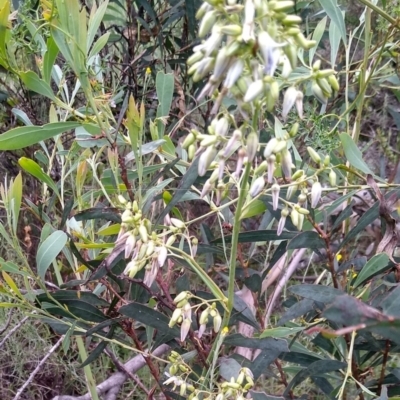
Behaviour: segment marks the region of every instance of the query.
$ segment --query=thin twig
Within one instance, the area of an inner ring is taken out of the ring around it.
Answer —
[[[4,344],[7,340],[8,340],[10,336],[14,333],[27,321],[28,317],[29,316],[25,316],[13,329],[12,328],[0,343],[0,349]]]
[[[99,395],[103,395],[107,392],[107,398],[109,393],[115,393],[115,388],[119,388],[125,383],[128,378],[127,374],[123,372],[116,372],[103,382],[96,387],[97,391]],[[124,364],[124,368],[131,373],[135,373],[146,365],[145,357],[142,355],[138,355],[133,358]],[[90,392],[86,394],[78,397],[65,395],[57,396],[52,399],[55,400],[91,400]],[[167,344],[163,344],[157,348],[150,354],[146,358],[153,356],[159,357],[166,353],[170,348]],[[106,400],[111,400],[110,397]]]
[[[4,333],[8,328],[11,322],[12,315],[12,311],[13,311],[11,308],[8,314],[7,320],[4,326],[0,330],[0,335]]]
[[[383,357],[381,370],[380,377],[378,384],[378,386],[377,393],[380,394],[382,389],[383,382],[385,375],[386,370],[386,366],[388,358],[390,347],[390,341],[386,339],[386,343],[384,352]]]
[[[46,361],[54,352],[61,344],[64,338],[64,336],[62,336],[57,342],[42,359],[34,370],[30,375],[28,379],[27,380],[17,392],[13,400],[18,400],[25,389],[27,388],[41,368]]]

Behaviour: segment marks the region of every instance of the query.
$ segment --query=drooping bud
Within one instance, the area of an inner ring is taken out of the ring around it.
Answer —
[[[298,212],[294,207],[291,211],[290,215],[293,225],[297,227],[299,223],[299,214]]]
[[[287,216],[289,215],[289,211],[287,207],[283,209],[282,209],[281,213],[281,217],[279,221],[277,230],[277,234],[279,237],[282,232],[285,225]]]
[[[329,174],[329,180],[331,187],[336,187],[337,183],[337,176],[333,169],[332,168]]]
[[[252,131],[247,137],[247,144],[246,149],[249,162],[252,162],[257,152],[259,141],[258,135],[256,132]]]
[[[298,115],[300,119],[303,119],[303,98],[304,96],[302,92],[298,90],[295,104]]]
[[[332,89],[336,92],[338,92],[340,88],[339,82],[338,81],[335,75],[334,76],[333,74],[328,77],[328,81]]]
[[[163,246],[159,248],[157,259],[158,264],[161,269],[164,265],[167,258],[168,252],[166,247],[164,246]]]
[[[311,191],[311,206],[312,208],[316,208],[321,197],[322,191],[322,187],[320,182],[318,181],[317,181],[313,183]]]
[[[292,162],[292,157],[290,151],[286,148],[281,152],[282,158],[281,163],[282,171],[285,177],[288,178],[291,176]]]
[[[185,319],[182,323],[181,328],[181,336],[180,338],[182,342],[185,341],[186,337],[189,332],[191,326],[191,322],[189,319]]]
[[[263,176],[256,178],[252,184],[249,192],[250,196],[254,198],[255,197],[259,194],[261,193],[265,186],[265,180]]]
[[[282,116],[285,121],[287,117],[289,113],[289,112],[294,105],[295,104],[298,92],[296,88],[293,85],[286,90],[284,97],[282,108]]]
[[[213,328],[215,333],[219,332],[222,323],[222,319],[220,314],[218,313],[213,319]]]
[[[169,322],[168,326],[171,328],[175,325],[181,316],[182,314],[182,309],[180,308],[176,308],[173,313]]]
[[[256,81],[251,83],[247,90],[243,100],[245,103],[250,102],[254,100],[264,92],[264,82],[260,79]]]
[[[189,133],[186,137],[183,143],[182,144],[182,148],[186,149],[187,148],[195,142],[196,138],[193,133]]]
[[[275,164],[276,160],[276,156],[274,155],[270,155],[267,160],[268,166],[268,175],[267,173],[268,178],[268,180],[267,178],[268,183],[272,183],[275,170],[276,166]]]
[[[242,73],[244,66],[244,62],[243,60],[239,58],[230,66],[227,73],[226,78],[224,82],[224,86],[229,89],[233,87],[236,82],[239,78]]]
[[[319,101],[323,104],[326,104],[327,102],[327,98],[320,87],[317,82],[313,82],[312,85],[312,90],[313,94],[317,99]]]
[[[277,183],[273,184],[271,188],[273,204],[273,210],[275,210],[278,208],[279,198],[280,187]]]
[[[199,161],[198,168],[198,172],[199,176],[204,176],[206,173],[208,168],[215,158],[217,153],[217,151],[214,147],[210,146],[201,154]]]
[[[266,159],[271,155],[272,155],[276,146],[278,142],[278,139],[274,137],[267,143],[267,144],[264,151],[264,156]]]

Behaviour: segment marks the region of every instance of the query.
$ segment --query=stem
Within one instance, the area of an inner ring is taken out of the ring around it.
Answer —
[[[251,163],[247,162],[245,168],[241,183],[239,190],[239,195],[233,226],[231,248],[229,271],[228,296],[227,310],[225,311],[223,320],[222,325],[223,327],[228,325],[229,319],[233,308],[235,283],[236,262],[238,246],[238,242],[241,225],[241,216],[242,210],[247,194],[246,186],[247,186],[251,168]]]
[[[93,377],[90,365],[87,365],[83,368],[84,370],[87,386],[93,400],[99,400],[98,394],[97,391],[96,384]],[[81,336],[77,336],[76,339],[80,356],[83,363],[87,358],[87,353]]]
[[[366,5],[369,9],[371,9],[376,12],[381,16],[392,24],[395,25],[397,25],[397,23],[396,19],[392,17],[384,11],[379,7],[375,5],[371,2],[368,0],[359,0],[362,4]]]

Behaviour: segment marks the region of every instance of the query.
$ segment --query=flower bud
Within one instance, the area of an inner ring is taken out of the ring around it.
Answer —
[[[214,10],[210,10],[212,11],[207,11],[203,17],[201,22],[200,23],[198,31],[198,35],[200,38],[204,37],[210,32],[216,21],[217,15],[216,11]]]
[[[153,240],[150,240],[147,245],[146,252],[146,257],[150,257],[154,252],[155,248],[155,244]]]
[[[257,152],[259,141],[258,135],[256,132],[252,131],[247,137],[247,144],[246,149],[247,155],[249,162],[252,162]]]
[[[198,51],[191,55],[187,60],[187,65],[190,66],[200,61],[204,58],[204,54],[200,51]]]
[[[291,109],[292,108],[296,101],[298,91],[297,90],[293,85],[286,90],[284,97],[282,108],[282,116],[285,121],[286,119],[288,114]]]
[[[288,187],[286,195],[286,199],[289,200],[291,199],[294,194],[298,189],[298,185],[292,185]]]
[[[210,146],[201,154],[199,161],[198,168],[198,172],[199,176],[203,176],[206,174],[207,170],[210,165],[214,160],[217,153],[217,151],[214,147]]]
[[[286,219],[289,214],[289,210],[287,208],[283,208],[281,212],[281,217],[279,221],[277,230],[277,234],[279,237],[282,232],[286,222]]]
[[[326,104],[327,102],[327,98],[320,87],[317,82],[313,82],[312,85],[312,90],[313,94],[317,99],[319,101],[323,104]]]
[[[298,115],[300,119],[303,119],[303,98],[304,96],[302,92],[300,91],[298,91],[297,94],[295,104],[297,112]]]
[[[222,323],[222,319],[220,315],[218,313],[213,319],[213,328],[215,333],[219,332]]]
[[[310,156],[315,163],[320,164],[321,162],[321,158],[317,152],[311,147],[307,147],[307,150]]]
[[[251,102],[254,100],[264,92],[264,82],[260,79],[251,83],[247,90],[243,99],[244,103]]]
[[[295,45],[291,44],[287,44],[283,49],[284,52],[288,58],[289,61],[293,70],[294,69],[297,67],[297,48]]]
[[[272,183],[275,170],[276,166],[275,167],[276,157],[275,155],[272,155],[267,158],[268,168],[268,180],[267,178],[268,183]]]
[[[282,154],[282,158],[281,165],[282,171],[285,177],[288,178],[291,176],[292,162],[292,157],[290,151],[286,148],[280,153]]]
[[[186,339],[186,337],[189,332],[191,326],[191,322],[189,319],[185,319],[182,323],[181,328],[181,338],[180,338],[182,342]]]
[[[231,36],[239,36],[242,32],[242,28],[240,25],[232,24],[228,24],[230,25],[225,25],[221,27],[220,32],[221,30],[221,33]]]
[[[169,322],[168,326],[171,328],[175,325],[181,316],[182,314],[182,309],[180,308],[176,308],[173,313]]]
[[[186,137],[183,143],[182,144],[182,148],[186,149],[187,148],[195,142],[196,138],[193,133],[189,133]]]
[[[197,20],[203,18],[206,13],[213,9],[213,8],[209,3],[205,2],[202,3],[195,16]]]
[[[260,163],[258,167],[254,170],[254,175],[256,176],[260,176],[258,175],[264,174],[268,167],[268,165],[267,161],[264,160],[262,163]]]
[[[196,146],[193,144],[189,146],[187,151],[188,153],[188,159],[189,161],[193,160],[193,159],[195,156],[196,150]]]
[[[224,137],[228,133],[229,129],[229,123],[227,119],[228,118],[222,117],[217,122],[215,126],[215,133],[216,135]]]
[[[175,226],[180,229],[184,229],[186,226],[184,222],[176,218],[171,218],[171,223]]]
[[[209,178],[205,183],[202,190],[200,197],[203,198],[211,192],[215,187],[215,183],[211,182]]]
[[[139,229],[139,234],[143,243],[146,243],[148,240],[148,233],[146,228],[143,224],[139,226],[138,231]]]
[[[287,142],[284,140],[278,140],[275,147],[274,146],[273,153],[278,154],[276,153],[280,153],[284,150],[287,149]]]
[[[335,75],[331,75],[328,77],[328,81],[332,89],[337,92],[339,91],[340,87],[339,83]]]
[[[304,170],[300,169],[301,170],[297,170],[292,176],[291,179],[292,181],[300,179],[304,174]]]
[[[332,89],[328,82],[326,78],[318,78],[317,81],[318,86],[320,87],[325,97],[330,97],[332,94]]]
[[[281,1],[277,1],[272,8],[272,10],[276,12],[283,11],[293,8],[294,4],[295,4],[293,1],[289,0],[279,0]],[[269,2],[270,5],[273,2]]]
[[[166,247],[164,246],[163,246],[159,248],[157,259],[158,264],[161,269],[164,265],[167,258],[168,252]]]
[[[212,79],[213,79],[215,83],[219,82],[221,78],[225,72],[231,60],[231,58],[227,55],[227,51],[226,47],[222,47],[224,48],[220,49],[216,58],[214,69],[214,74],[213,72]]]
[[[252,184],[249,192],[250,196],[254,198],[255,197],[259,194],[261,193],[265,186],[265,180],[263,176],[256,178]]]
[[[264,157],[267,158],[271,155],[273,154],[274,150],[278,143],[278,139],[274,137],[267,143],[267,144],[264,151]]]
[[[131,234],[130,234],[127,239],[125,245],[125,258],[129,258],[130,254],[131,255],[134,248],[136,244],[136,239],[135,235]]]
[[[293,224],[293,225],[297,227],[299,223],[299,215],[298,211],[294,208],[295,209],[292,209],[290,214],[291,220]]]
[[[227,73],[226,78],[224,82],[224,86],[229,89],[233,87],[233,86],[237,81],[242,73],[244,67],[244,63],[242,59],[239,58],[230,66]]]
[[[313,183],[311,191],[311,206],[312,208],[316,208],[321,197],[322,191],[322,187],[320,182],[317,181]]]
[[[332,168],[329,174],[329,180],[330,184],[332,187],[336,187],[337,183],[337,176],[333,169]]]
[[[278,207],[279,197],[280,187],[277,183],[273,184],[271,188],[273,203],[273,210],[276,210]]]
[[[296,15],[288,15],[282,20],[282,24],[285,25],[292,25],[301,24],[302,22],[302,18]]]
[[[121,217],[121,221],[124,223],[132,223],[133,221],[133,214],[130,210],[126,210],[122,213]]]
[[[187,300],[189,298],[190,294],[190,292],[186,291],[182,291],[175,297],[174,302],[176,304],[182,301],[183,300]]]

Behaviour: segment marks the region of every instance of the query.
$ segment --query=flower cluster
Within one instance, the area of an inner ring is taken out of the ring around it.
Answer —
[[[142,213],[136,201],[132,203],[127,201],[121,196],[119,196],[119,202],[126,208],[122,214],[121,219],[121,229],[116,244],[125,243],[125,258],[130,259],[123,273],[132,278],[141,270],[145,268],[144,284],[151,286],[157,274],[159,268],[163,267],[166,261],[168,254],[167,248],[172,245],[175,241],[174,235],[169,236],[168,239],[159,237],[156,232],[152,230],[152,225],[149,219],[143,217]]]
[[[190,329],[192,321],[192,310],[189,301],[188,301],[192,295],[189,291],[183,291],[176,296],[174,300],[176,307],[172,315],[169,323],[169,327],[173,327],[177,323],[181,323],[181,341],[184,341]]]
[[[215,333],[219,332],[222,322],[222,318],[218,310],[215,302],[213,302],[212,305],[203,310],[200,316],[199,323],[198,337],[201,338],[206,329],[209,318],[211,317],[213,322],[213,329]]]
[[[172,350],[168,358],[170,362],[169,367],[169,372],[165,374],[170,377],[163,384],[168,385],[173,384],[174,391],[178,386],[180,389],[180,395],[183,396],[187,395],[188,392],[192,394],[188,397],[193,400],[194,396],[195,388],[190,382],[189,375],[192,372],[188,365],[185,363],[180,354]]]

